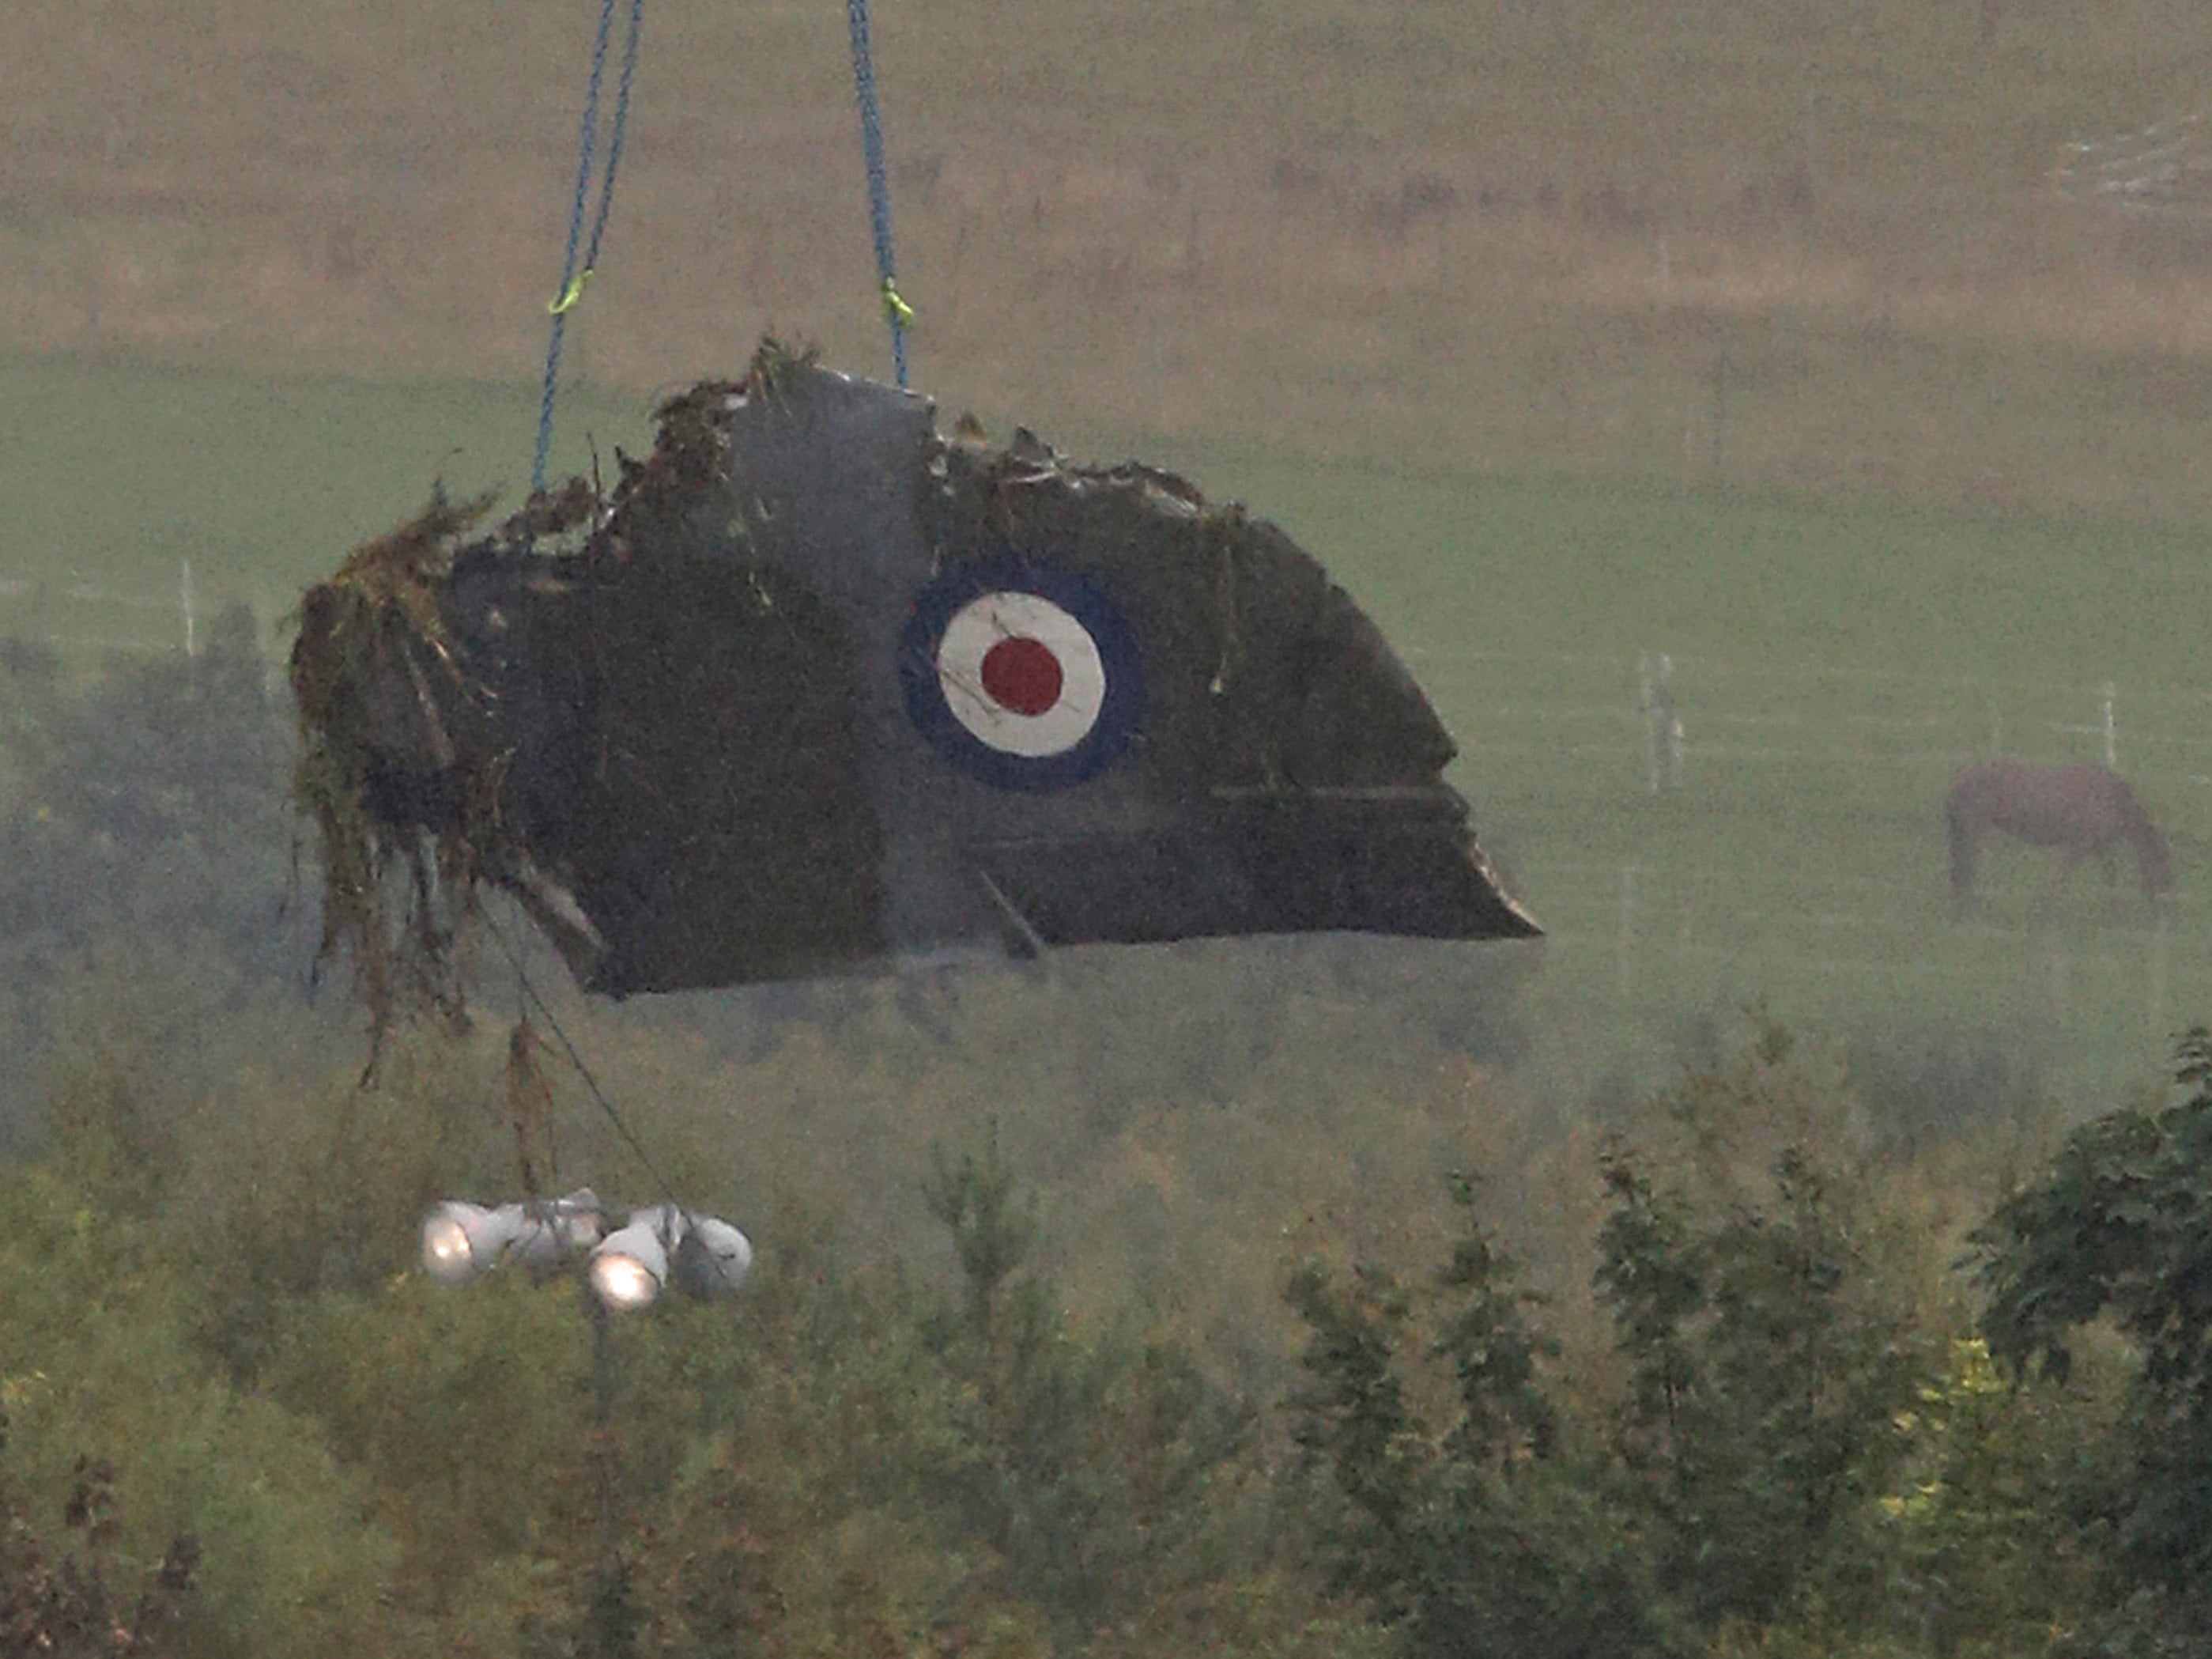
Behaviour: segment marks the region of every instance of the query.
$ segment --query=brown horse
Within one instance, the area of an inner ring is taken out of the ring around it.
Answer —
[[[2154,906],[2162,902],[2172,886],[2172,850],[2128,785],[2108,768],[2090,763],[2033,766],[2008,757],[1966,765],[1954,778],[1947,800],[1951,883],[1960,906],[1971,905],[1978,855],[1983,841],[1993,832],[2061,851],[2060,886],[2084,859],[2094,855],[2103,860],[2109,876],[2114,848],[2124,842],[2134,853],[2141,889]]]

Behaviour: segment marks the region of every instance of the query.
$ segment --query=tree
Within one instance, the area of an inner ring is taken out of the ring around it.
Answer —
[[[2134,1346],[2126,1473],[2086,1495],[2090,1518],[2109,1534],[2108,1557],[2119,1588],[2142,1596],[2144,1620],[2197,1644],[2174,1651],[2212,1652],[2202,1632],[2212,1629],[2212,1035],[2197,1027],[2178,1044],[2174,1077],[2183,1097],[2159,1110],[2118,1110],[2075,1131],[2042,1182],[2008,1197],[1974,1236],[1990,1299],[1983,1322],[1993,1352],[2013,1366],[2063,1381],[2071,1368],[2075,1333],[2093,1321],[2109,1317]]]
[[[1631,1656],[1667,1650],[1639,1583],[1605,1516],[1586,1501],[1591,1473],[1564,1453],[1559,1417],[1542,1382],[1542,1365],[1559,1351],[1529,1318],[1539,1298],[1517,1282],[1517,1266],[1480,1224],[1472,1182],[1455,1176],[1451,1187],[1466,1225],[1448,1263],[1417,1287],[1373,1265],[1357,1265],[1346,1280],[1313,1260],[1295,1273],[1285,1293],[1310,1334],[1302,1360],[1306,1382],[1290,1400],[1294,1438],[1325,1493],[1319,1537],[1337,1589],[1364,1597],[1381,1622],[1404,1631],[1414,1655],[1470,1659],[1495,1655]],[[1449,1401],[1448,1422],[1432,1425],[1413,1402],[1437,1395]],[[1450,1374],[1449,1391],[1425,1388],[1423,1370],[1441,1364]]]
[[[1813,1149],[1823,1097],[1786,1062],[1788,1043],[1771,1030],[1745,1062],[1692,1079],[1670,1108],[1690,1151],[1684,1173],[1662,1181],[1648,1155],[1616,1145],[1602,1165],[1613,1208],[1601,1229],[1595,1290],[1613,1319],[1616,1346],[1630,1367],[1617,1443],[1641,1530],[1650,1539],[1655,1570],[1693,1621],[1711,1631],[1731,1621],[1771,1622],[1793,1614],[1819,1578],[1827,1601],[1844,1590],[1851,1562],[1838,1540],[1895,1456],[1890,1419],[1911,1396],[1911,1316],[1885,1301],[1869,1250],[1863,1182],[1817,1158]],[[1756,1169],[1741,1143],[1769,1141],[1778,1127],[1787,1138]]]
[[[188,1533],[175,1536],[159,1564],[146,1573],[135,1599],[128,1588],[111,1585],[118,1527],[114,1517],[113,1467],[107,1460],[77,1457],[73,1488],[64,1507],[64,1528],[79,1540],[79,1547],[56,1562],[53,1547],[0,1483],[0,1659],[109,1659],[124,1655],[157,1656],[183,1650],[177,1627],[193,1585],[200,1547]],[[4,1447],[6,1419],[0,1413],[0,1447]]]
[[[1131,1622],[1208,1565],[1207,1541],[1242,1473],[1253,1415],[1240,1400],[1213,1384],[1180,1344],[1079,1338],[1057,1309],[1051,1285],[1028,1264],[1038,1232],[1033,1206],[1018,1197],[1016,1173],[1000,1158],[994,1129],[981,1158],[936,1156],[936,1176],[924,1192],[931,1212],[950,1232],[964,1290],[959,1318],[937,1318],[935,1344],[961,1393],[975,1401],[960,1455],[948,1461],[941,1478],[969,1532],[1006,1560],[1010,1588],[1075,1633]]]

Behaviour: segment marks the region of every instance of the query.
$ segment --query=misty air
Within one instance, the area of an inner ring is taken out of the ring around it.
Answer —
[[[2212,15],[2174,0],[1146,0],[1135,8],[904,0],[85,3],[17,6],[0,35],[0,1655],[599,1659],[1651,1659],[2212,1654],[2212,708],[2202,570],[2212,509]]]

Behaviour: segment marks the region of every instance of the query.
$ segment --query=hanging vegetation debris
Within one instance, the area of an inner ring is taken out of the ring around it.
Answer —
[[[943,437],[924,398],[828,369],[768,342],[741,380],[702,382],[663,405],[652,453],[623,458],[611,498],[575,480],[480,535],[486,501],[434,500],[421,517],[358,550],[305,599],[292,667],[304,744],[298,794],[323,840],[325,950],[349,950],[380,1025],[408,1000],[457,1008],[459,925],[486,882],[526,906],[586,988],[616,995],[851,970],[890,961],[1034,953],[1051,945],[1318,930],[1489,939],[1537,931],[1495,882],[1443,769],[1455,746],[1377,629],[1282,532],[1148,466],[1075,466],[1024,430],[1000,448],[967,421]]]

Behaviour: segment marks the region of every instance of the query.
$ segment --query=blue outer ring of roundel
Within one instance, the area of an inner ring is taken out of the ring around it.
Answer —
[[[1132,632],[1115,604],[1093,582],[1074,573],[1013,556],[963,563],[947,568],[920,592],[902,635],[898,666],[908,713],[917,729],[954,765],[995,787],[1035,792],[1066,788],[1094,779],[1121,758],[1139,726],[1143,708],[1141,659]],[[1019,755],[994,748],[966,728],[947,703],[938,672],[939,644],[951,618],[973,601],[994,591],[1032,593],[1066,611],[1088,631],[1098,653],[1105,683],[1100,713],[1089,732],[1068,750],[1042,757]]]

